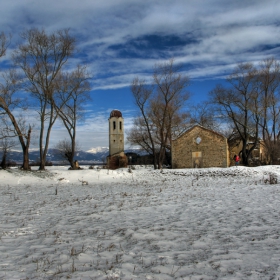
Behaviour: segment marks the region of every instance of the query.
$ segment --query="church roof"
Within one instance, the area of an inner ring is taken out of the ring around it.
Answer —
[[[113,110],[112,110],[110,114],[110,118],[115,117],[119,118],[122,117],[122,114],[119,110],[115,109]]]
[[[215,134],[220,137],[227,139],[225,136],[220,133],[217,132],[211,129],[206,128],[200,125],[196,125],[192,126],[192,127],[188,129],[180,135],[175,139],[172,139],[172,141],[176,141],[181,137],[186,134],[187,134],[191,131],[196,128],[198,128],[202,130],[208,131],[214,134]]]

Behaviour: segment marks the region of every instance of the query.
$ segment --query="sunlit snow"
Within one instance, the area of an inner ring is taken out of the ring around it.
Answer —
[[[280,166],[256,167],[257,168],[233,167],[224,169],[214,168],[208,169],[154,170],[143,166],[129,172],[128,169],[110,170],[84,167],[84,170],[70,171],[65,167],[50,167],[47,172],[32,171],[27,173],[16,169],[0,170],[0,279],[242,279],[280,279],[280,184],[270,184],[280,180]]]

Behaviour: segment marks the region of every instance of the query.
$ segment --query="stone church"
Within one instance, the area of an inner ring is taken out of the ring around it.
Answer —
[[[189,129],[176,139],[172,141],[171,150],[172,164],[172,168],[197,168],[220,167],[229,167],[229,152],[227,138],[224,136],[212,130],[196,125]]]
[[[108,118],[109,124],[109,155],[107,158],[107,164],[109,169],[115,169],[125,167],[127,167],[128,161],[126,156],[124,153],[124,120],[122,116],[122,113],[118,110],[114,110],[112,111],[111,111],[109,119]]]

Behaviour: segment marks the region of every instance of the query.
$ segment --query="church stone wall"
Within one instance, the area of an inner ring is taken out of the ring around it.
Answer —
[[[267,151],[265,147],[264,142],[260,140],[255,149],[252,151],[250,159],[251,161],[249,162],[250,166],[255,166],[263,164],[269,164]],[[237,138],[229,142],[229,152],[230,164],[231,166],[235,165],[234,156],[235,155],[239,155],[240,157],[240,162],[239,162],[242,166],[242,150],[243,144],[240,138]],[[253,146],[254,138],[250,139],[247,145],[247,149],[249,149]]]
[[[229,163],[229,159],[227,139],[223,136],[213,131],[199,126],[196,126],[191,129],[187,131],[177,139],[172,141],[172,168],[197,168],[220,167],[228,167]]]
[[[108,156],[107,159],[107,165],[109,169],[114,170],[120,168],[124,168],[128,166],[128,160],[124,152],[122,152],[120,153],[112,156]]]

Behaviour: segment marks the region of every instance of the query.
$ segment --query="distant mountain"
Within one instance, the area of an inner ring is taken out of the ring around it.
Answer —
[[[106,162],[106,158],[109,154],[109,148],[105,147],[96,147],[98,148],[93,148],[87,151],[77,151],[75,158],[80,164],[101,164]],[[55,164],[62,164],[63,162],[68,163],[61,158],[57,149],[49,149],[47,155],[47,160]],[[22,152],[13,150],[8,152],[8,161],[14,161],[19,164],[23,162]],[[32,149],[29,153],[29,158],[30,162],[35,162],[39,161],[39,150]],[[127,153],[135,153],[141,155],[145,154],[139,149],[129,149],[124,151]],[[2,154],[0,151],[0,161],[2,156]]]
[[[109,148],[107,147],[99,147],[95,148],[92,148],[89,150],[85,152],[95,154],[98,153],[107,152],[107,153],[109,152]]]

